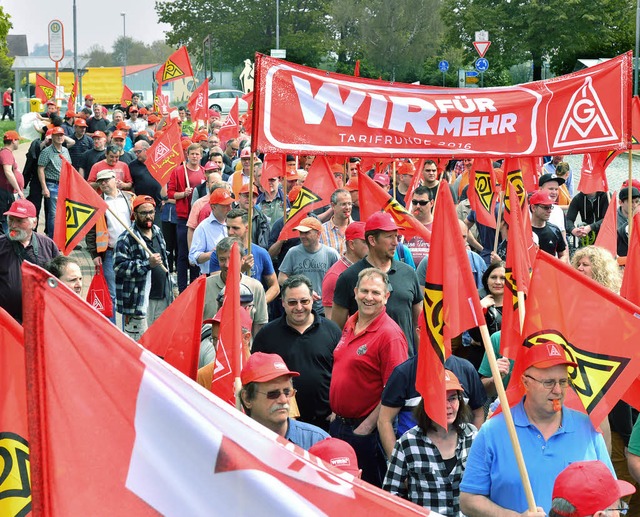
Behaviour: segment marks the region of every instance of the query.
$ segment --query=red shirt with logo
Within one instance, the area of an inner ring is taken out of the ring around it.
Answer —
[[[369,415],[380,402],[383,389],[393,369],[408,358],[408,346],[406,338],[400,328],[387,313],[385,309],[361,334],[355,335],[355,326],[359,313],[357,312],[347,320],[340,340],[334,351],[334,362],[330,390],[330,407],[335,414],[345,418],[363,418]]]

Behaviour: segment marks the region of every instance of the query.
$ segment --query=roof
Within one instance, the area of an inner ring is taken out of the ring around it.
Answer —
[[[573,71],[579,71],[605,62],[613,58],[596,58],[592,59],[578,59],[576,64]]]
[[[156,67],[160,67],[160,64],[143,64],[139,65],[127,65],[126,68],[126,74],[129,75],[135,74],[142,71]],[[123,76],[124,74],[124,68],[123,70]]]
[[[51,71],[55,71],[55,63],[47,56],[16,56],[11,69],[15,71],[28,71],[32,72]],[[59,71],[72,71],[74,68],[74,59],[72,55],[71,57],[66,57],[59,63]],[[83,57],[78,57],[78,69],[85,69],[89,61],[89,58]]]

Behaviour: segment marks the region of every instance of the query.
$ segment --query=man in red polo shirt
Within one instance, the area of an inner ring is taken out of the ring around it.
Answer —
[[[376,268],[366,268],[360,272],[354,291],[358,309],[346,322],[341,339],[334,351],[334,363],[330,388],[330,406],[336,416],[330,427],[330,434],[351,444],[355,450],[364,480],[380,488],[386,467],[386,461],[380,445],[376,424],[379,412],[382,391],[393,369],[408,358],[408,346],[406,338],[399,326],[386,313],[386,303],[390,294],[387,274]]]

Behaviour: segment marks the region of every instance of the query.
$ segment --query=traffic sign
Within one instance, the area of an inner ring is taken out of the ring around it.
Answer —
[[[270,56],[276,58],[282,59],[286,59],[286,49],[271,49],[270,52]]]
[[[473,44],[480,57],[483,58],[485,55],[491,43],[490,41],[474,41]]]
[[[57,62],[61,61],[64,57],[64,30],[62,22],[58,20],[52,20],[48,26],[48,38],[49,56],[52,61]]]
[[[466,71],[465,73],[466,77],[476,77],[478,76],[478,72],[474,70],[470,71]]]
[[[489,41],[489,35],[487,31],[482,30],[480,31],[476,31],[475,34],[475,40],[481,42]]]
[[[445,60],[441,60],[438,65],[439,70],[443,73],[447,72],[449,68],[449,63]]]
[[[483,58],[480,58],[476,60],[475,65],[476,70],[480,72],[485,72],[489,67],[489,63],[487,59]]]
[[[465,80],[466,84],[475,84],[479,82],[479,78],[474,76],[467,76]]]

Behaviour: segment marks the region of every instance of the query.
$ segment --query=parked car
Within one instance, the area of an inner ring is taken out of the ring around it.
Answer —
[[[241,97],[245,94],[239,90],[226,89],[228,90],[209,90],[209,107],[221,113],[228,113],[234,104],[236,98],[240,98],[239,103],[239,112],[244,114],[248,109],[248,104]]]

